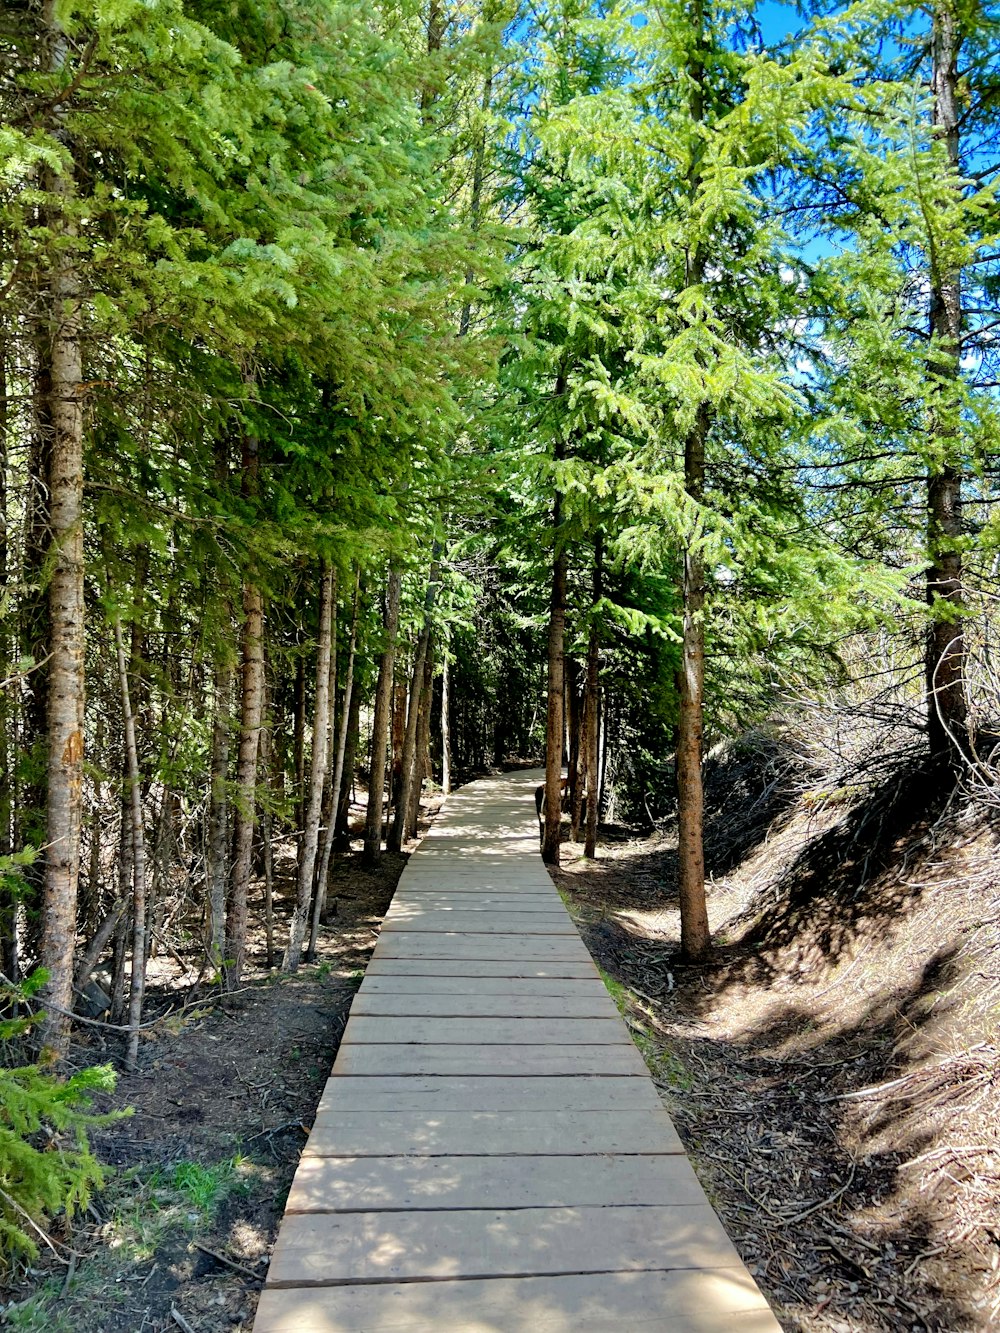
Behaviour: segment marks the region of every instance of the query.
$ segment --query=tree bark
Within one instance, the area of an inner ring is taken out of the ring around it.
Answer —
[[[704,878],[702,753],[703,749],[705,570],[703,560],[693,540],[688,542],[684,554],[682,598],[683,602],[682,659],[678,677],[679,711],[677,759],[679,891],[682,955],[691,962],[705,959],[711,952]],[[701,503],[704,490],[705,448],[708,425],[708,408],[703,404],[685,446],[685,489],[692,500]]]
[[[571,656],[565,659],[567,734],[567,782],[570,808],[571,842],[579,842],[583,811],[583,785],[585,777],[585,749],[583,743],[584,715],[579,677],[580,673],[576,659]]]
[[[441,689],[442,774],[441,783],[442,794],[447,797],[451,790],[451,760],[450,713],[450,681],[448,647],[446,642],[442,658]]]
[[[963,528],[961,468],[956,459],[960,424],[956,390],[961,372],[962,307],[961,270],[946,258],[940,258],[931,244],[929,321],[932,343],[929,369],[933,379],[929,430],[941,462],[928,475],[928,551],[931,562],[926,575],[926,596],[930,611],[925,667],[929,747],[934,758],[957,760],[968,745],[968,713],[965,677],[965,643],[962,616],[964,604],[961,540]],[[961,39],[953,0],[937,0],[932,19],[932,64],[933,122],[936,135],[945,143],[954,192],[959,190],[959,133],[958,62]]]
[[[361,690],[356,685],[352,693],[349,712],[347,742],[345,751],[342,781],[340,787],[339,804],[336,812],[333,850],[340,852],[348,851],[350,846],[350,810],[353,782],[360,737]]]
[[[548,635],[548,678],[546,744],[546,768],[542,857],[546,864],[558,866],[560,857],[562,758],[563,747],[564,647],[566,604],[567,556],[561,533],[562,517],[562,494],[556,489],[552,508],[553,560]],[[556,386],[556,398],[561,397],[565,387],[561,379]],[[556,458],[561,458],[561,451],[557,447]]]
[[[597,533],[594,544],[593,594],[588,644],[584,713],[585,721],[584,747],[585,751],[586,786],[585,858],[595,859],[600,810],[598,767],[599,720],[600,714],[600,641],[599,606],[603,593],[603,537]]]
[[[114,631],[123,717],[127,782],[129,787],[129,805],[131,836],[132,897],[132,961],[129,994],[129,1031],[124,1064],[128,1070],[134,1070],[136,1064],[146,975],[146,899],[145,882],[146,868],[145,843],[141,785],[135,727],[128,680],[128,667],[120,622],[117,618],[114,623]]]
[[[230,716],[232,697],[233,669],[224,649],[215,667],[214,701],[207,850],[207,865],[209,924],[209,952],[212,964],[221,975],[225,953],[225,910],[228,863],[228,778],[230,754]]]
[[[12,758],[16,748],[16,703],[13,695],[5,695],[0,720],[0,857],[8,857],[14,851],[13,826],[15,806],[15,787]],[[7,340],[3,337],[0,341],[0,589],[8,590],[8,515],[7,492],[9,415],[8,404]],[[16,896],[0,883],[0,969],[11,981],[16,980],[18,965],[17,929],[18,905]],[[0,626],[0,670],[5,675],[18,654],[4,627]]]
[[[49,342],[51,446],[49,473],[50,553],[51,572],[47,597],[50,626],[47,709],[47,840],[42,900],[42,932],[39,961],[49,975],[39,999],[53,1005],[41,1026],[42,1045],[53,1059],[62,1059],[68,1050],[76,924],[81,845],[85,683],[84,664],[85,632],[84,592],[82,358],[80,334],[80,284],[73,254],[59,243],[74,241],[77,229],[71,215],[76,186],[74,167],[66,164],[59,173],[48,173],[47,189],[55,201],[48,222],[54,236],[53,266],[46,298]],[[54,0],[44,0],[41,18],[44,69],[53,74],[64,66],[68,49]],[[60,125],[56,127],[57,136],[68,143]]]
[[[430,726],[433,692],[434,662],[434,636],[432,631],[430,636],[424,662],[424,675],[419,705],[417,734],[413,776],[408,795],[406,815],[405,837],[411,840],[416,837],[419,818],[420,800],[424,778],[430,772],[429,755]]]
[[[101,957],[118,927],[119,922],[127,907],[125,900],[117,900],[98,927],[90,943],[87,947],[75,969],[74,976],[74,987],[78,992],[84,988],[97,967]]]
[[[300,629],[297,638],[298,653],[296,658],[294,684],[294,699],[293,746],[296,846],[298,855],[301,856],[301,842],[305,816],[305,759],[306,689],[305,650],[302,643]]]
[[[263,628],[263,606],[261,590],[254,582],[246,582],[243,593],[244,621],[242,634],[241,705],[237,766],[232,868],[230,877],[226,927],[226,954],[224,972],[226,988],[231,991],[238,987],[243,967],[246,944],[248,895],[251,875],[259,740],[262,723],[264,683]]]
[[[316,671],[315,706],[308,793],[298,870],[297,894],[290,927],[289,940],[282,961],[282,970],[293,972],[297,970],[309,921],[309,910],[312,898],[323,794],[329,750],[330,716],[330,671],[332,648],[332,615],[335,581],[332,566],[324,560],[322,568],[320,591],[320,619]]]
[[[432,561],[424,607],[424,618],[413,661],[405,730],[401,758],[401,779],[398,798],[388,846],[393,852],[399,852],[408,827],[413,786],[416,782],[419,791],[421,779],[417,777],[418,731],[421,713],[420,708],[424,692],[425,670],[432,630],[432,617],[439,571],[437,558]]]
[[[363,864],[369,867],[377,863],[381,848],[386,757],[393,698],[393,678],[401,596],[401,573],[390,569],[387,584],[384,626],[385,644],[381,657],[374,709],[369,789],[364,842]]]
[[[324,832],[317,877],[309,946],[309,957],[315,956],[318,933],[326,908],[329,869],[336,835],[336,827],[348,740],[348,735],[354,691],[354,675],[360,600],[360,576],[356,582],[340,721],[329,788],[328,805],[324,815]]]

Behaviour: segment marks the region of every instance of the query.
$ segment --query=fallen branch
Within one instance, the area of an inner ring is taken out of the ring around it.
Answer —
[[[195,1248],[238,1273],[247,1277],[254,1281],[261,1281],[261,1276],[246,1266],[196,1240],[193,1243]]]
[[[791,1225],[799,1222],[834,1203],[846,1192],[852,1183],[856,1172],[856,1165],[852,1161],[847,1180],[836,1191],[826,1198],[810,1206],[791,1217],[784,1220],[782,1225]]]

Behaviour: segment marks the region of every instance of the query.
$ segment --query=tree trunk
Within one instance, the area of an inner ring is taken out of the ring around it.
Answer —
[[[682,661],[678,676],[679,714],[677,755],[679,891],[682,954],[689,962],[707,958],[711,948],[704,883],[702,754],[703,740],[705,571],[703,560],[693,540],[689,540],[684,551]],[[708,408],[703,404],[685,446],[685,489],[692,500],[700,503],[703,497]]]
[[[261,830],[264,883],[265,937],[266,964],[269,970],[275,966],[276,958],[274,935],[274,888],[271,802],[268,798],[264,803],[261,820]],[[280,789],[280,783],[275,780],[276,756],[273,733],[273,708],[267,681],[267,671],[265,662],[264,701],[258,760],[258,768],[263,771],[265,784],[273,790]]]
[[[585,749],[583,743],[584,722],[579,677],[579,665],[574,657],[566,657],[565,664],[567,731],[567,783],[570,807],[571,841],[579,843],[583,812],[583,786],[585,774]]]
[[[115,902],[111,909],[100,924],[75,969],[74,978],[74,988],[78,992],[84,988],[98,965],[101,957],[112,938],[127,907],[127,903],[123,899]]]
[[[360,602],[360,575],[356,583],[340,721],[329,788],[328,806],[324,816],[325,828],[315,891],[315,898],[309,945],[310,958],[315,955],[318,932],[326,907],[329,870],[336,834],[336,829],[348,742],[348,736],[353,703],[355,661]]]
[[[400,778],[392,823],[387,840],[387,850],[399,853],[404,837],[410,793],[413,785],[420,703],[423,688],[424,668],[429,637],[429,626],[425,623],[419,634],[413,660],[408,694],[405,726],[400,757]]]
[[[390,832],[390,820],[398,807],[403,773],[403,752],[406,730],[406,720],[409,692],[407,663],[398,652],[394,668],[393,699],[391,733],[391,768],[388,806],[386,812],[386,827],[387,849]]]
[[[128,925],[127,895],[131,874],[130,834],[127,825],[127,821],[123,821],[119,854],[119,890],[122,902],[126,905],[115,926],[112,966],[111,1003],[108,1016],[111,1023],[120,1024],[124,1015],[125,997],[125,966],[127,955]]]
[[[241,707],[236,779],[236,792],[233,840],[233,858],[227,907],[225,976],[226,988],[231,991],[238,987],[244,962],[247,926],[247,906],[251,873],[259,740],[262,723],[264,685],[263,630],[263,607],[261,590],[255,583],[247,582],[243,588],[244,622],[242,636]]]
[[[352,693],[349,713],[347,741],[345,752],[342,778],[334,828],[333,851],[344,852],[350,850],[350,810],[360,733],[361,690],[356,685]]]
[[[0,713],[0,857],[8,857],[14,851],[13,824],[15,804],[15,788],[12,758],[16,748],[16,702],[12,692],[3,696],[3,709]],[[7,343],[4,338],[0,342],[0,589],[8,590],[8,515],[7,492],[9,414],[8,405]],[[0,880],[0,970],[11,980],[15,980],[18,967],[17,930],[18,907],[17,896]],[[0,625],[0,674],[6,676],[17,655],[13,642],[8,639],[5,626]]]
[[[305,737],[306,715],[306,685],[305,652],[300,630],[298,638],[298,653],[296,659],[294,686],[293,758],[294,768],[294,801],[297,856],[301,856],[301,842],[305,816]]]
[[[381,658],[376,693],[373,722],[371,763],[364,845],[363,863],[369,867],[377,863],[381,847],[386,760],[386,754],[393,697],[393,677],[401,595],[401,573],[391,569],[388,576],[384,625],[385,645]]]
[[[416,837],[419,818],[420,800],[424,778],[430,772],[429,755],[430,726],[433,692],[434,662],[434,636],[431,632],[425,656],[424,675],[419,705],[417,734],[413,776],[408,795],[406,815],[405,837],[411,840]]]
[[[224,651],[215,666],[213,727],[211,758],[210,798],[208,822],[207,865],[209,924],[209,952],[212,964],[221,975],[225,951],[225,908],[228,861],[228,801],[227,790],[230,754],[230,717],[232,697],[233,669]]]
[[[320,618],[316,672],[315,707],[308,793],[298,869],[297,894],[290,927],[289,941],[282,960],[282,970],[293,972],[297,970],[309,921],[309,910],[312,898],[324,784],[329,750],[330,712],[330,671],[332,648],[332,613],[335,581],[332,566],[323,561],[320,589]]]
[[[450,706],[450,688],[448,646],[446,642],[442,658],[441,694],[442,771],[441,786],[443,795],[447,797],[451,790],[451,767]]]
[[[146,943],[145,844],[141,785],[136,742],[135,721],[132,709],[128,678],[128,668],[120,622],[115,619],[114,630],[123,718],[127,780],[129,788],[129,806],[131,835],[132,897],[132,962],[129,995],[129,1033],[124,1064],[128,1070],[134,1070],[136,1064],[145,985],[146,963]]]
[[[554,549],[548,636],[548,693],[546,739],[546,768],[542,857],[546,864],[558,866],[560,857],[562,758],[563,743],[564,649],[566,602],[567,556],[561,532],[562,516],[561,494],[557,489],[553,500],[552,523]],[[556,384],[556,398],[560,397],[565,388],[561,380]]]
[[[85,636],[84,605],[82,359],[80,335],[80,286],[71,244],[77,230],[71,214],[76,188],[74,167],[66,165],[60,173],[49,173],[47,188],[56,201],[47,223],[57,235],[54,263],[46,297],[51,383],[50,412],[52,431],[49,473],[50,555],[51,571],[47,598],[50,626],[47,709],[47,842],[43,885],[40,963],[49,974],[40,996],[42,1005],[51,1005],[41,1026],[41,1041],[53,1059],[62,1059],[68,1050],[72,989],[81,842],[85,683],[84,662]],[[63,68],[68,46],[52,0],[44,0],[41,17],[44,67],[51,73]],[[59,237],[71,243],[60,247]],[[59,138],[67,139],[58,125]]]
[[[415,782],[419,793],[421,778],[417,776],[418,730],[421,714],[420,708],[424,692],[425,670],[432,630],[432,617],[439,573],[439,565],[435,554],[431,567],[424,605],[424,618],[418,641],[413,663],[404,737],[401,758],[401,781],[389,845],[390,850],[399,852],[408,827],[413,786]]]
[[[595,537],[594,552],[593,595],[588,644],[584,713],[585,719],[584,749],[585,753],[586,785],[585,858],[595,859],[600,810],[598,769],[599,759],[598,751],[600,706],[600,637],[599,607],[603,592],[603,537],[599,534]]]
[[[961,542],[963,526],[961,485],[962,473],[957,461],[960,412],[956,391],[961,372],[962,311],[961,270],[945,260],[942,264],[932,249],[930,269],[930,329],[932,344],[929,367],[933,382],[929,429],[940,464],[932,467],[928,477],[928,552],[931,562],[926,575],[926,594],[930,615],[925,665],[929,747],[933,757],[957,760],[968,745],[968,713],[965,679],[965,644],[962,617],[964,606]],[[932,63],[933,121],[936,135],[945,143],[956,194],[959,169],[959,133],[958,62],[961,39],[953,0],[936,0],[932,25]]]

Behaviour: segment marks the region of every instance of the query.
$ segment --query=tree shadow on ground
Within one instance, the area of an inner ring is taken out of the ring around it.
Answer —
[[[928,762],[904,767],[849,810],[838,824],[810,840],[790,865],[784,868],[767,904],[755,903],[744,918],[730,923],[730,931],[740,937],[743,945],[755,949],[782,949],[804,938],[828,960],[835,963],[856,938],[861,924],[896,920],[908,904],[917,901],[926,887],[919,872],[934,849],[933,830],[954,792],[954,777],[946,767]]]
[[[792,809],[800,795],[801,764],[790,750],[771,737],[755,733],[752,743],[733,744],[719,757],[706,761],[704,772],[705,832],[704,836],[706,871],[712,877],[720,877],[730,873],[766,840],[778,821]]]
[[[843,1326],[881,1333],[912,1328],[947,1333],[980,1326],[972,1301],[976,1257],[958,1244],[928,1270],[921,1256],[940,1254],[940,1217],[902,1165],[932,1145],[934,1127],[916,1118],[895,1126],[893,1105],[855,1099],[856,1090],[879,1085],[898,1074],[898,1049],[943,1015],[940,997],[958,981],[960,942],[947,944],[904,982],[889,981],[845,1022],[814,998],[776,992],[777,974],[759,974],[755,993],[743,959],[740,994],[727,995],[733,970],[725,965],[705,971],[665,964],[662,946],[651,959],[648,940],[634,937],[621,920],[590,926],[590,942],[602,967],[640,1001],[631,1018],[686,1146],[696,1161],[709,1195],[787,1329],[807,1331]]]

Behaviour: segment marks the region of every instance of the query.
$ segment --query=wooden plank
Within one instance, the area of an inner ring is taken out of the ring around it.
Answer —
[[[286,1212],[312,1212],[606,1206],[615,1204],[679,1206],[704,1203],[704,1193],[684,1155],[596,1155],[582,1156],[534,1155],[527,1164],[523,1157],[460,1156],[302,1157],[286,1205]]]
[[[394,994],[462,996],[551,997],[584,999],[595,995],[611,1000],[603,984],[594,985],[599,976],[592,966],[584,977],[487,975],[427,975],[405,971],[366,972],[358,997],[376,994]]]
[[[618,1113],[623,1110],[662,1110],[660,1099],[648,1076],[541,1076],[530,1078],[487,1076],[349,1076],[340,1074],[328,1080],[318,1108],[318,1115],[352,1111],[476,1112],[481,1111],[597,1111]]]
[[[561,905],[559,911],[524,913],[493,910],[485,912],[466,911],[459,908],[431,909],[409,904],[401,904],[384,919],[381,934],[382,939],[395,932],[475,933],[508,934],[521,938],[537,935],[563,935],[579,937],[575,925]]]
[[[501,892],[470,888],[469,890],[433,889],[397,892],[386,920],[402,909],[427,911],[458,910],[465,912],[490,912],[498,910],[515,911],[520,914],[537,913],[547,914],[565,910],[557,893],[526,892],[513,895]]]
[[[268,1287],[329,1285],[341,1282],[417,1280],[548,1274],[740,1267],[739,1257],[711,1207],[703,1205],[542,1209],[372,1212],[328,1214],[291,1214],[284,1220],[268,1274]]]
[[[443,1333],[641,1333],[780,1333],[780,1327],[749,1276],[737,1269],[587,1274],[528,1278],[365,1285],[289,1290],[264,1290],[253,1333]]]
[[[508,1045],[388,1044],[373,1045],[341,1045],[333,1070],[333,1075],[410,1074],[482,1074],[517,1076],[590,1074],[603,1076],[632,1074],[647,1077],[649,1072],[632,1044],[567,1047],[559,1045],[539,1045],[523,1048]]]
[[[356,1111],[330,1110],[320,1107],[303,1156],[385,1157],[392,1156],[530,1156],[534,1154],[572,1156],[600,1153],[645,1154],[682,1152],[673,1124],[660,1108],[616,1112],[563,1110],[481,1112],[459,1111]]]
[[[399,930],[386,932],[379,936],[379,957],[383,959],[397,958],[414,959],[455,959],[493,961],[567,961],[590,962],[590,956],[577,933],[554,936],[531,936],[520,934],[458,933],[438,932],[426,934],[418,931]]]
[[[360,1043],[377,1044],[395,1043],[418,1044],[480,1044],[525,1046],[558,1044],[562,1046],[632,1044],[619,1016],[568,1018],[555,1022],[546,1018],[400,1016],[391,1017],[355,1014],[353,1010],[342,1039],[341,1046]]]
[[[376,953],[368,964],[365,975],[366,979],[379,976],[410,977],[543,978],[590,979],[599,983],[599,975],[592,959],[547,961],[543,960],[454,958],[449,959],[403,958]]]
[[[620,1022],[617,1010],[609,995],[589,985],[585,994],[563,996],[547,994],[538,995],[482,993],[468,987],[459,992],[427,994],[362,989],[351,1004],[351,1023],[363,1016],[453,1017],[466,1019],[489,1018],[543,1018],[557,1020],[588,1018],[609,1018]]]

